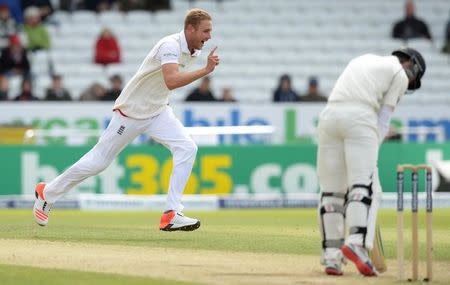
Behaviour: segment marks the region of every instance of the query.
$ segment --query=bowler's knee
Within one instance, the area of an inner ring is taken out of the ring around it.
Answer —
[[[198,148],[194,141],[190,140],[188,140],[180,147],[178,147],[173,150],[173,154],[175,163],[179,163],[186,162],[193,163],[195,159],[198,149]]]
[[[91,150],[82,157],[76,164],[77,168],[79,172],[91,175],[96,175],[103,171],[105,169],[110,165],[114,158],[115,157],[101,157],[95,150]]]
[[[186,143],[186,147],[185,151],[187,156],[193,161],[194,161],[198,150],[198,146],[196,145],[194,141],[190,140],[192,141],[188,141],[187,145]]]
[[[99,161],[92,165],[92,172],[96,173],[94,174],[96,175],[103,171],[104,170],[111,164],[112,160],[104,160],[106,159]]]

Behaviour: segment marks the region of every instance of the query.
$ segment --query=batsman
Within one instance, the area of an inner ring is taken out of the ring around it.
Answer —
[[[330,95],[326,106],[319,116],[317,167],[320,189],[320,199],[318,208],[320,229],[322,237],[322,251],[321,262],[325,268],[325,273],[331,275],[343,275],[342,264],[347,259],[355,264],[359,272],[365,276],[377,276],[377,271],[368,253],[373,247],[376,228],[376,219],[382,193],[377,168],[378,150],[389,129],[390,121],[395,108],[403,95],[409,90],[415,90],[421,88],[421,79],[425,72],[426,66],[422,55],[415,49],[404,47],[394,51],[388,56],[366,54],[352,59],[338,79]]]

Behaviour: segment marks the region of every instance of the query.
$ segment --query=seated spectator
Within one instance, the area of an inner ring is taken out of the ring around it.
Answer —
[[[34,51],[44,49],[46,50],[50,48],[50,37],[48,32],[45,26],[41,21],[40,11],[37,7],[31,6],[25,10],[24,14],[25,18],[24,31],[27,37],[28,43],[27,49]]]
[[[450,54],[450,19],[449,19],[446,26],[445,37],[445,42],[443,47],[442,50],[443,53],[447,53]]]
[[[17,101],[35,101],[40,100],[32,94],[32,85],[31,80],[29,77],[25,77],[22,81],[21,88],[21,93],[17,96],[16,96],[14,100]]]
[[[217,101],[212,92],[210,89],[210,78],[208,77],[204,77],[201,82],[199,86],[190,92],[186,98],[185,101],[189,102],[190,101]]]
[[[18,75],[27,76],[30,71],[30,64],[28,59],[26,50],[23,47],[21,43],[18,35],[14,35],[10,37],[8,47],[3,50],[0,59],[0,74],[13,75]]]
[[[0,49],[6,48],[8,45],[9,39],[10,37],[18,32],[18,27],[14,19],[10,17],[10,12],[8,6],[5,4],[0,4]]]
[[[23,23],[23,12],[20,1],[16,0],[0,0],[0,4],[4,4],[8,6],[11,16],[12,16],[16,23],[21,24]]]
[[[273,102],[295,102],[299,100],[299,98],[296,92],[292,89],[290,76],[286,74],[285,74],[281,76],[279,80],[279,84],[277,88],[273,94]]]
[[[427,25],[424,21],[420,19],[415,16],[415,8],[413,0],[407,0],[405,4],[405,13],[406,15],[404,19],[397,22],[394,26],[392,33],[392,37],[394,38],[406,40],[414,38],[425,38],[431,40],[433,39],[430,33]]]
[[[95,63],[106,65],[113,63],[121,63],[121,54],[120,47],[118,43],[117,39],[112,33],[110,29],[104,28],[101,33],[97,40],[95,50]]]
[[[72,99],[69,92],[63,87],[62,76],[60,75],[53,75],[52,80],[52,86],[46,90],[46,93],[45,100],[52,101],[71,101]]]
[[[318,79],[315,77],[310,77],[309,80],[307,93],[299,98],[301,102],[326,102],[328,98],[324,96],[320,93]]]
[[[123,81],[120,75],[113,75],[110,79],[111,87],[101,99],[103,101],[113,101],[117,99],[117,98],[120,94],[123,88]]]
[[[106,94],[106,89],[99,83],[94,83],[81,93],[80,97],[80,101],[100,101]]]
[[[54,11],[51,1],[47,0],[21,0],[22,4],[22,10],[25,11],[28,7],[32,7],[33,6],[38,8],[39,10],[40,16],[43,21],[46,21],[47,19]]]
[[[237,102],[237,101],[232,94],[232,92],[231,88],[227,87],[224,87],[222,91],[222,98],[221,98],[217,101],[226,102]]]
[[[3,76],[0,75],[0,101],[4,101],[9,100],[9,83],[7,77]]]

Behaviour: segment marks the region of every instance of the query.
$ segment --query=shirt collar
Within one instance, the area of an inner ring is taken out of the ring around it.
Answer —
[[[179,34],[180,36],[181,48],[182,52],[190,55],[193,57],[197,57],[200,53],[200,50],[196,50],[195,49],[194,54],[191,55],[190,51],[188,47],[186,37],[183,29]]]

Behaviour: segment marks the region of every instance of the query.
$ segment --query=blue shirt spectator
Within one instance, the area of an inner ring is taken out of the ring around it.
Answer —
[[[295,102],[299,101],[299,96],[292,88],[290,75],[285,74],[280,77],[279,84],[277,88],[273,94],[273,102]]]
[[[23,15],[21,3],[21,0],[0,0],[0,4],[6,4],[9,8],[11,14],[17,23],[23,23]]]

